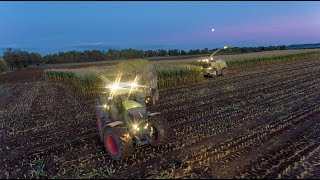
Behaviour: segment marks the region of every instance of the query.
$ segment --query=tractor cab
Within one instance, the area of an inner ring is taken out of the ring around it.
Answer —
[[[133,117],[136,118],[139,116],[130,116],[133,114],[130,112],[137,112],[145,115],[146,113],[146,106],[144,98],[135,93],[131,93],[133,94],[126,94],[120,95],[110,98],[108,98],[108,102],[106,104],[108,108],[112,121],[121,121],[125,123],[130,123],[133,119]]]

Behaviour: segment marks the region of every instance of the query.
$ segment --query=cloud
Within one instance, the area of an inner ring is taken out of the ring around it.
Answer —
[[[78,43],[74,43],[69,45],[72,47],[89,47],[104,46],[115,46],[120,45],[123,43],[115,42],[82,42]]]
[[[56,34],[56,35],[44,37],[40,38],[41,41],[46,41],[57,40],[59,38],[63,37],[63,34]]]
[[[10,48],[17,47],[17,44],[13,43],[15,44],[0,44],[0,48]]]

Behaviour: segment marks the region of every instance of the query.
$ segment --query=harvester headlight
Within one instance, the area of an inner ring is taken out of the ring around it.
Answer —
[[[213,68],[211,67],[207,68],[210,70]]]
[[[111,86],[111,89],[114,91],[118,89],[119,88],[118,84],[115,84]]]
[[[137,130],[138,129],[138,125],[136,124],[134,124],[133,127],[134,130]]]
[[[133,88],[137,86],[138,85],[134,82],[132,83],[131,84],[131,85]]]
[[[136,130],[139,131],[141,129],[137,128]]]
[[[148,127],[148,123],[147,123],[144,128],[147,129]]]

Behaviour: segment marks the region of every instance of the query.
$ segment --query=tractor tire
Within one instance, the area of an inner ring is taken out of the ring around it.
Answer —
[[[169,138],[171,138],[171,128],[166,119],[162,117],[154,117],[149,120],[149,122],[153,132],[150,136],[152,146],[160,146],[168,142]]]
[[[222,68],[221,75],[225,75],[229,72],[228,71],[226,68]]]
[[[133,144],[132,138],[129,134],[129,132],[126,127],[106,127],[104,131],[104,140],[103,140],[105,148],[109,156],[114,160],[118,160],[123,159],[131,155],[134,147]]]

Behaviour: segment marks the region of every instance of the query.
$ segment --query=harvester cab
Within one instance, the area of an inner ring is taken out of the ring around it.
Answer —
[[[213,56],[217,53],[223,49],[231,48],[228,46],[224,46],[224,48],[219,49],[212,53],[209,58],[198,60],[197,64],[201,67],[202,73],[205,77],[210,77],[219,76],[227,74],[227,65],[225,61],[221,59],[214,60]]]
[[[150,144],[153,146],[159,146],[167,142],[170,132],[170,127],[165,119],[157,112],[152,113],[148,111],[148,107],[155,104],[159,98],[159,94],[157,84],[157,73],[153,64],[140,69],[134,73],[129,75],[129,79],[134,76],[134,79],[128,82],[120,82],[125,77],[121,75],[117,75],[115,82],[108,82],[107,86],[105,87],[107,91],[102,94],[97,101],[97,113],[98,129],[101,140],[104,144],[109,155],[112,159],[117,160],[127,157],[132,153],[134,147]]]

